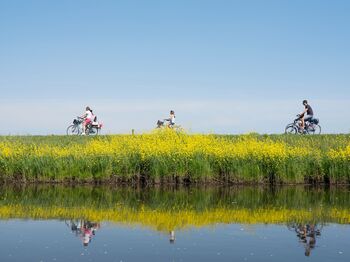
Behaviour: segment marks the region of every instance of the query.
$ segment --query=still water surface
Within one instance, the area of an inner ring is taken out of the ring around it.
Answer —
[[[249,187],[233,188],[175,188],[158,189],[87,187],[34,187],[16,188],[7,186],[1,188],[0,199],[0,241],[1,261],[282,261],[350,261],[350,193],[347,188],[317,189],[300,187],[274,188],[253,188]]]

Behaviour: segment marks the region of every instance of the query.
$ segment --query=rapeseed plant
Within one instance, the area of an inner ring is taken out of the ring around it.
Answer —
[[[320,182],[349,183],[350,153],[350,140],[348,136],[312,136],[307,137],[242,135],[238,136],[224,136],[178,133],[171,130],[138,135],[116,135],[96,137],[59,137],[25,138],[0,138],[0,174],[3,179],[12,179],[19,176],[25,180],[56,181],[70,180],[79,181],[107,181],[112,179],[133,180],[142,178],[149,182],[162,181],[188,181],[192,182],[215,181],[226,183],[291,183]]]

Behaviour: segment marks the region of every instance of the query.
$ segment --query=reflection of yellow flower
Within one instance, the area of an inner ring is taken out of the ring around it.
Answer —
[[[231,223],[254,224],[260,223],[269,224],[283,224],[296,222],[301,223],[308,223],[312,222],[321,223],[333,223],[350,224],[350,210],[346,209],[323,209],[321,208],[311,211],[303,209],[278,209],[270,208],[244,209],[245,208],[235,209],[215,208],[203,211],[198,211],[190,209],[186,210],[163,210],[151,209],[147,207],[142,207],[138,209],[116,206],[97,210],[87,207],[71,207],[67,208],[54,206],[45,208],[34,206],[26,206],[18,204],[16,205],[6,205],[0,207],[0,219],[20,218],[41,219],[86,219],[92,221],[108,221],[127,224],[139,224],[162,231],[168,231],[172,229],[180,229],[193,226],[198,227],[210,225],[214,225],[218,223]]]

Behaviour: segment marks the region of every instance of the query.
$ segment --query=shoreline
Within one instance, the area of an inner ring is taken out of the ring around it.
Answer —
[[[282,187],[294,186],[297,187],[301,186],[318,188],[319,187],[345,187],[350,186],[350,182],[322,182],[318,181],[312,182],[301,182],[297,183],[287,182],[272,183],[268,182],[251,182],[243,181],[239,182],[212,180],[208,179],[204,181],[190,181],[187,179],[183,180],[179,179],[163,181],[156,181],[137,178],[124,180],[116,176],[112,179],[96,180],[69,180],[69,179],[54,181],[56,180],[28,180],[8,179],[4,179],[0,174],[0,186],[13,185],[29,186],[34,185],[55,185],[59,186],[64,185],[73,187],[76,186],[95,186],[138,187],[165,187],[163,188],[172,187],[215,187],[219,186],[228,187]]]

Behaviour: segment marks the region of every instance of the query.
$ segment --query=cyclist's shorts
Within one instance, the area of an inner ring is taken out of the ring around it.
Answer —
[[[307,115],[304,117],[304,121],[311,121],[313,119],[313,115]]]
[[[91,119],[85,119],[84,121],[84,125],[86,125],[90,123],[91,123]]]

